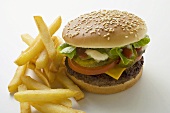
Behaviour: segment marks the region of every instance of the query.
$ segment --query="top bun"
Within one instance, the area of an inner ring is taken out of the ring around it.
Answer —
[[[96,11],[82,15],[75,19],[70,21],[65,27],[62,34],[65,41],[65,42],[69,44],[77,47],[90,48],[110,48],[121,47],[138,41],[142,39],[145,35],[147,31],[147,28],[145,23],[142,19],[138,17],[133,14],[123,11],[113,10],[99,10],[101,11]]]

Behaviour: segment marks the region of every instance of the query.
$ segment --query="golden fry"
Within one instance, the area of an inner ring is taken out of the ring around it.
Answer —
[[[50,85],[52,89],[63,88],[63,86],[55,77],[55,80],[51,83],[50,84]]]
[[[17,91],[18,87],[22,82],[20,77],[25,75],[27,67],[27,65],[22,65],[24,66],[18,66],[17,70],[16,71],[14,76],[10,82],[8,86],[8,89],[10,93],[13,93]]]
[[[71,97],[74,97],[77,92],[78,91],[74,91],[69,89],[50,89],[48,90],[29,90],[15,93],[14,96],[15,99],[20,102],[61,102],[64,98],[64,100]]]
[[[56,56],[53,60],[51,64],[50,65],[49,70],[53,72],[57,72],[59,68],[60,64],[61,65],[64,55],[62,54],[57,50],[55,51],[57,52]],[[63,39],[62,41],[61,38],[54,36],[52,36],[52,40],[53,40],[55,44],[55,48],[57,48],[59,45],[63,43]]]
[[[22,76],[21,79],[24,85],[25,84],[29,90],[43,90],[50,89],[50,88],[43,84],[39,82],[38,82],[30,77],[31,76]]]
[[[48,80],[47,79],[45,73],[42,73],[40,70],[36,69],[34,71],[39,78],[44,82],[46,86],[51,87]]]
[[[56,54],[56,53],[53,41],[52,41],[50,33],[47,26],[46,25],[41,16],[34,16],[34,19],[36,23],[38,29],[41,37],[41,39],[46,49],[48,54],[51,59],[55,59],[54,58]]]
[[[28,68],[34,70],[36,67],[34,63],[33,62],[29,62],[27,65]]]
[[[28,34],[22,34],[21,37],[24,42],[29,46],[33,43],[34,39]]]
[[[45,66],[44,71],[50,83],[53,83],[55,79],[56,75],[56,73],[49,70],[47,66],[46,68]]]
[[[72,107],[72,101],[69,99],[64,99],[60,102],[61,101],[54,101],[49,103],[56,104],[60,104],[67,107]],[[44,104],[48,102],[35,102],[33,103],[40,104]]]
[[[86,113],[84,111],[76,110],[62,105],[49,103],[41,104],[31,103],[31,105],[39,111],[45,113]]]
[[[62,21],[61,16],[58,16],[54,21],[49,27],[49,31],[51,36],[60,28]]]
[[[58,51],[57,49],[57,54],[50,66],[50,68],[49,66],[50,71],[57,72],[63,60],[64,56],[64,55],[59,52]]]
[[[23,84],[22,84],[18,86],[18,90],[19,92],[22,91],[26,91],[27,89],[27,87]]]
[[[17,65],[21,65],[25,64],[40,53],[44,48],[43,41],[42,43],[41,37],[39,34],[34,40],[32,44],[23,52],[21,54],[16,60],[15,62]],[[61,18],[60,16],[50,25],[49,30],[50,34],[53,35],[59,28],[61,24]]]
[[[20,105],[20,113],[31,113],[31,108],[29,103],[27,102],[21,102]],[[26,91],[27,89],[28,88],[24,85],[22,84],[18,86],[18,90],[19,92],[22,91]]]
[[[62,61],[60,65],[60,67],[65,67],[65,61],[66,57],[63,57]]]
[[[36,68],[39,69],[46,67],[48,63],[48,60],[49,58],[46,50],[43,50],[40,54],[38,58],[37,59],[35,65],[36,63]]]
[[[56,48],[63,43],[65,42],[59,37],[57,36],[52,36],[52,39],[54,43],[55,47]]]
[[[69,99],[65,99],[67,100],[64,100],[58,104],[60,104],[63,105],[67,107],[72,107],[72,101]]]
[[[77,85],[74,84],[73,81],[68,78],[65,72],[65,68],[63,67],[61,67],[56,75],[57,75],[56,78],[64,87],[72,90],[78,91],[78,93],[74,96],[76,100],[80,100],[80,99],[84,98],[84,94]]]
[[[15,62],[17,65],[21,65],[25,64],[39,54],[44,48],[44,46],[41,40],[41,38],[39,34],[38,36],[30,46],[23,52],[21,54],[17,59]]]

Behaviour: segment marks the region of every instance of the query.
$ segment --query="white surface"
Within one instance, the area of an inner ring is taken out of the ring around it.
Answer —
[[[170,9],[169,7],[170,1],[168,0],[66,0],[43,0],[30,0],[26,1],[22,0],[1,0],[0,3],[0,68],[1,72],[0,77],[0,113],[19,113],[19,103],[8,93],[7,86],[11,79],[14,73],[17,66],[13,63],[22,50],[24,50],[27,46],[21,41],[20,35],[24,33],[28,33],[34,37],[37,35],[38,31],[32,16],[37,15],[41,15],[44,19],[44,20],[48,25],[59,15],[61,15],[63,19],[62,28],[55,34],[61,36],[61,32],[64,25],[71,19],[73,19],[81,14],[92,11],[102,9],[114,9],[125,10],[133,13],[139,16],[145,20],[147,24],[148,28],[148,33],[151,39],[151,43],[149,45],[145,54],[145,63],[143,76],[137,84],[128,90],[123,92],[111,95],[101,95],[86,93],[86,98],[78,102],[79,106],[78,108],[90,113],[156,113],[170,113],[170,69],[169,71],[170,63],[169,61],[170,57],[170,35],[169,37],[170,29],[170,17],[169,13]]]

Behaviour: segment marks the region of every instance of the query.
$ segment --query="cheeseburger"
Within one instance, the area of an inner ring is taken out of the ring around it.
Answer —
[[[129,88],[135,84],[140,78],[142,74],[144,59],[142,55],[145,51],[147,45],[150,41],[148,35],[146,35],[147,29],[145,22],[140,18],[134,14],[123,11],[113,10],[99,10],[101,11],[96,11],[82,15],[71,21],[64,27],[62,35],[65,43],[59,46],[59,52],[66,55],[65,66],[66,64],[67,72],[68,77],[74,81],[79,87],[87,91],[94,93],[104,94],[108,94],[120,92]]]

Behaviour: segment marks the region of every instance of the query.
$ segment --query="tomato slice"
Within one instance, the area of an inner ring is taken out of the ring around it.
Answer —
[[[95,75],[99,74],[104,73],[115,66],[116,66],[116,65],[118,62],[118,60],[106,65],[98,67],[91,68],[85,67],[83,67],[79,65],[75,62],[72,60],[68,59],[68,64],[71,69],[79,73],[87,75]]]
[[[136,48],[137,53],[140,57],[143,53],[142,47],[138,48]]]
[[[123,53],[125,57],[130,58],[131,58],[132,54],[132,50],[127,48],[123,48]]]
[[[78,55],[81,59],[85,59],[89,56],[85,53],[86,49],[84,48],[76,48],[76,51]]]

